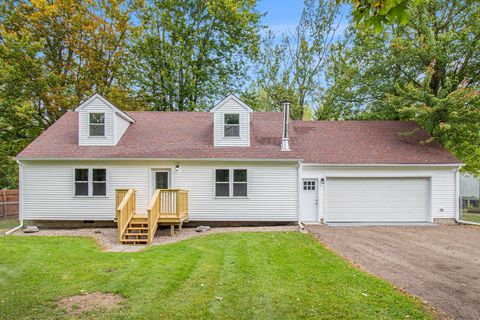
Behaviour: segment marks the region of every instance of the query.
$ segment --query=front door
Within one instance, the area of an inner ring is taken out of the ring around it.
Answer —
[[[154,190],[159,189],[168,189],[169,187],[169,172],[167,171],[154,171]]]
[[[302,186],[302,207],[301,222],[318,222],[318,179],[303,179]]]

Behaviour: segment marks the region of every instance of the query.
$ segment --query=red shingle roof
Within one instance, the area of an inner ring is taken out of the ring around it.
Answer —
[[[292,151],[280,151],[280,145],[282,134],[282,113],[253,112],[251,129],[251,147],[213,147],[213,114],[200,112],[127,112],[135,121],[128,129],[116,146],[78,146],[78,112],[68,112],[21,152],[17,157],[21,159],[92,158],[104,159],[109,158],[216,159],[287,159],[296,160],[303,159],[307,163],[334,164],[456,164],[461,163],[437,142],[421,144],[429,136],[422,130],[411,136],[402,136],[398,133],[409,131],[418,126],[413,122],[387,121],[292,121],[290,131],[290,144]]]

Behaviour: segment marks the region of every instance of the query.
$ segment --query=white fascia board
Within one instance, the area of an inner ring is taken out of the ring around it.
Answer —
[[[401,164],[403,163],[395,164],[367,164],[363,163],[359,164],[351,163],[353,164],[322,164],[308,163],[304,163],[303,166],[317,167],[424,167],[422,166],[431,167],[453,167],[458,168],[464,166],[464,163],[456,164],[447,163],[443,164],[427,164],[423,163],[409,164]]]
[[[113,111],[126,120],[132,123],[136,121],[127,114],[116,107],[105,98],[101,95],[97,93],[96,93],[82,103],[74,110],[78,112],[90,104],[93,100],[98,98],[100,100],[113,110]]]
[[[15,160],[22,161],[174,161],[218,161],[241,162],[245,161],[254,162],[288,162],[297,163],[303,159],[278,159],[238,158],[70,158],[15,158]]]
[[[228,100],[232,99],[244,108],[249,112],[253,112],[253,109],[250,107],[239,98],[233,94],[231,93],[230,93],[222,100],[215,105],[215,106],[209,111],[213,113],[214,112],[219,108],[225,104]]]

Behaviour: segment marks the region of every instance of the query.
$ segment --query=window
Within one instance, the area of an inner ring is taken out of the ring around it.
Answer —
[[[230,195],[229,188],[230,190],[229,181],[229,171],[227,168],[226,170],[222,169],[217,169],[215,175],[215,195],[219,197],[223,196],[227,197]]]
[[[316,188],[316,181],[312,180],[307,180],[303,181],[303,190],[307,190],[306,191],[310,190],[314,191]]]
[[[227,137],[239,137],[240,135],[239,114],[224,114],[224,136]]]
[[[88,184],[89,186],[88,179],[88,169],[75,169],[75,196],[88,196]]]
[[[247,197],[247,169],[215,169],[215,197]]]
[[[96,169],[80,168],[75,170],[74,196],[106,196],[107,190],[106,169]]]
[[[92,169],[92,195],[95,196],[105,196],[106,194],[106,169]]]
[[[92,136],[105,136],[105,114],[103,113],[89,113],[89,135]]]
[[[246,197],[247,195],[247,170],[243,169],[237,169],[233,170],[233,196],[239,196]]]

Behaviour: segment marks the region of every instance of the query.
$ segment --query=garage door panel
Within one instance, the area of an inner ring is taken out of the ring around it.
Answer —
[[[326,203],[327,209],[327,222],[424,222],[429,221],[429,187],[430,183],[428,178],[327,178],[327,186]]]

